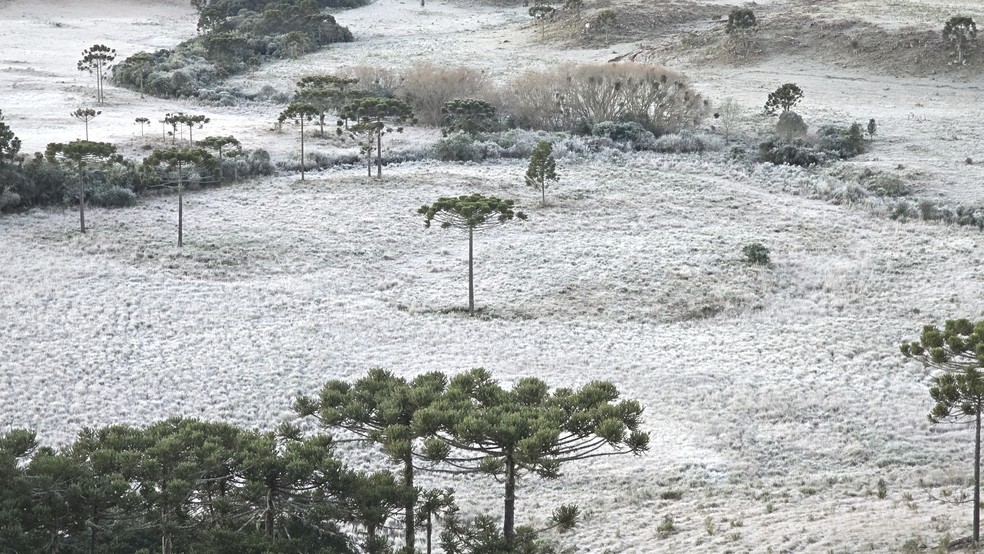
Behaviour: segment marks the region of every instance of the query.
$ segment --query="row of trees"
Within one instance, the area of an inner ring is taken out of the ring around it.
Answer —
[[[228,424],[173,418],[143,427],[121,425],[83,430],[73,444],[59,450],[39,446],[33,433],[17,429],[0,437],[0,543],[15,553],[49,552],[128,553],[145,550],[245,553],[284,552],[391,553],[388,530],[403,529],[402,553],[418,552],[417,531],[425,530],[427,552],[431,551],[436,520],[443,520],[440,542],[445,553],[548,552],[532,529],[515,526],[518,479],[526,474],[554,480],[566,463],[595,457],[646,452],[650,436],[641,429],[642,407],[635,401],[622,399],[611,382],[592,382],[579,389],[550,389],[537,378],[520,379],[512,388],[503,388],[486,370],[476,369],[451,377],[435,371],[409,380],[375,368],[357,382],[331,381],[314,397],[299,396],[294,404],[298,416],[316,421],[322,431],[304,436],[295,425],[282,424],[276,432],[248,431]],[[470,520],[459,515],[452,489],[423,490],[415,481],[421,470],[445,475],[483,474],[502,482],[503,512]],[[398,470],[367,472],[346,466],[335,444],[351,440],[374,446],[382,464],[390,463]],[[578,510],[574,505],[556,508],[549,526],[568,528],[576,523]]]

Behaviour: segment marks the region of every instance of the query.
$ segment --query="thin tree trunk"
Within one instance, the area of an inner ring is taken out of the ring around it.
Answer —
[[[301,180],[304,181],[304,134],[303,115],[300,120],[300,128],[301,150]]]
[[[504,509],[504,523],[503,532],[507,546],[511,547],[514,541],[515,533],[514,523],[515,509],[515,462],[511,455],[507,455],[506,460],[505,490]]]
[[[377,131],[377,178],[381,178],[381,142],[382,128],[378,128]],[[381,119],[377,118],[377,123],[381,123]]]
[[[432,554],[432,531],[433,527],[432,522],[432,514],[428,511],[427,518],[426,530],[427,538],[427,554]]]
[[[404,506],[405,514],[405,544],[407,552],[415,552],[415,498],[409,498]],[[404,461],[404,469],[403,474],[404,484],[411,489],[414,487],[414,472],[411,454]]]
[[[545,207],[545,179],[541,181],[541,205]]]
[[[183,200],[181,174],[181,166],[179,163],[178,168],[178,195],[179,199],[178,220],[178,246],[183,247]]]
[[[86,141],[90,140],[89,139],[88,128],[88,117],[82,120],[84,121],[85,133]]]
[[[367,154],[367,161],[368,177],[371,178],[372,176],[372,161],[373,147],[371,134],[368,141]]]
[[[80,205],[79,209],[80,213],[80,229],[82,234],[86,233],[84,208],[85,202],[85,192],[83,170],[82,162],[78,162],[79,179],[80,193],[79,195]]]
[[[473,227],[469,227],[469,312],[470,316],[474,317],[474,292],[473,269]]]
[[[980,539],[980,473],[981,451],[981,406],[978,406],[975,424],[976,431],[975,440],[974,492],[973,532],[973,539],[976,544]]]
[[[265,532],[267,537],[272,540],[274,536],[274,509],[273,488],[269,488],[266,500],[266,508],[264,520],[265,520]]]
[[[189,146],[193,146],[194,145],[193,140],[193,126],[189,124]]]

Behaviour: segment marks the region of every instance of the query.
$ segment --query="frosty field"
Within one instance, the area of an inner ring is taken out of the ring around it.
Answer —
[[[567,466],[558,481],[521,480],[518,493],[519,523],[544,521],[558,504],[577,501],[586,514],[582,525],[557,540],[581,553],[900,551],[906,542],[930,546],[970,533],[970,507],[933,501],[943,487],[962,488],[972,474],[973,436],[962,426],[929,426],[929,371],[899,355],[899,342],[917,338],[924,324],[984,316],[981,230],[890,218],[876,202],[835,204],[817,190],[847,186],[835,173],[732,161],[725,151],[697,155],[600,153],[559,158],[560,183],[547,191],[548,206],[522,181],[525,160],[460,165],[428,161],[385,166],[382,180],[367,179],[362,167],[281,176],[189,193],[185,198],[185,247],[175,246],[176,197],[148,195],[133,209],[87,209],[88,234],[77,233],[77,211],[39,208],[0,217],[0,429],[31,428],[48,445],[66,444],[84,425],[140,424],[176,414],[269,429],[292,416],[291,401],[330,379],[356,379],[375,366],[404,375],[485,367],[505,383],[533,374],[554,387],[576,387],[603,378],[643,404],[652,450],[642,457],[616,457]],[[980,128],[957,128],[966,105],[979,112],[980,78],[948,80],[941,97],[930,79],[877,81],[883,95],[845,69],[834,82],[808,61],[789,69],[810,91],[803,114],[817,120],[847,122],[871,115],[885,123],[870,152],[842,166],[892,169],[902,163],[923,197],[978,203],[981,164],[961,165],[966,156],[981,156]],[[403,62],[413,56],[428,59],[458,45],[449,63],[473,63],[498,76],[517,73],[534,36],[520,9],[433,2],[406,34],[390,34],[417,4],[382,1],[336,16],[360,37],[350,45],[266,68],[252,82],[286,87],[300,73],[337,68],[343,47],[359,63]],[[56,27],[48,21],[76,21],[78,8],[45,0],[43,16],[0,1],[0,27],[60,41],[67,58],[48,60],[30,45],[0,53],[0,107],[30,153],[79,130],[66,114],[91,93],[89,78],[74,71],[76,51],[88,46],[101,18]],[[134,156],[141,150],[132,117],[181,108],[213,116],[208,133],[234,134],[282,159],[297,152],[296,136],[270,130],[277,108],[263,103],[224,109],[150,98],[108,87],[110,102],[94,139],[119,141]],[[467,305],[467,236],[458,230],[425,229],[416,208],[441,196],[476,192],[514,199],[528,217],[476,235],[476,302],[482,317],[469,318],[459,310]],[[194,16],[185,2],[121,3],[118,22],[99,39],[136,49],[165,46],[194,33]],[[749,109],[745,132],[755,133],[766,88],[788,76],[776,60],[729,74],[726,66],[682,68],[714,102],[731,95]],[[546,48],[538,64],[567,59],[602,61],[633,45],[589,50]],[[740,250],[755,241],[770,248],[771,266],[749,265]],[[394,148],[437,139],[432,129],[395,137]],[[486,480],[453,482],[476,497],[490,490]],[[677,531],[661,537],[656,527],[669,515]],[[919,14],[943,8],[924,0]],[[880,478],[887,484],[885,499],[876,493]],[[369,456],[349,451],[354,464]],[[311,151],[335,148],[316,142]]]

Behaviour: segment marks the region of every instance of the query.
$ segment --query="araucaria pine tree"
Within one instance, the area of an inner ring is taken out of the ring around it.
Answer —
[[[122,157],[116,154],[116,148],[113,144],[102,142],[91,142],[87,140],[77,140],[66,144],[58,143],[49,143],[46,150],[46,156],[51,163],[61,159],[71,163],[77,171],[80,224],[80,233],[86,233],[85,214],[85,170],[88,166],[108,161],[113,161],[117,163],[123,163]]]
[[[943,30],[943,36],[944,40],[954,45],[956,49],[957,57],[957,63],[961,65],[965,64],[965,53],[971,46],[977,34],[977,27],[972,17],[966,16],[953,16],[946,23]]]
[[[97,44],[82,52],[82,59],[78,62],[77,67],[79,71],[87,71],[95,75],[97,82],[96,96],[98,105],[104,102],[103,83],[105,77],[105,73],[109,65],[116,58],[116,50],[101,44]]]
[[[545,196],[545,190],[547,181],[557,181],[559,178],[556,172],[556,162],[552,154],[552,146],[548,141],[540,140],[533,150],[525,177],[525,183],[541,192],[541,205],[546,205]]]
[[[300,151],[301,173],[301,180],[303,181],[305,177],[304,152],[304,125],[305,121],[310,121],[319,114],[319,109],[310,104],[302,102],[293,102],[279,115],[278,120],[281,124],[287,121],[292,121],[298,123],[300,128]]]
[[[475,231],[500,225],[515,218],[523,220],[527,219],[526,213],[513,211],[514,201],[476,194],[454,197],[440,197],[434,204],[421,206],[417,213],[424,215],[426,228],[430,227],[432,221],[437,220],[443,228],[454,228],[468,230],[469,257],[469,314],[474,317],[473,236]]]
[[[78,108],[78,109],[70,113],[70,115],[79,120],[83,121],[85,129],[85,140],[89,141],[88,127],[88,123],[96,117],[101,114],[101,111],[97,111],[91,108]]]
[[[428,457],[462,471],[493,475],[504,487],[503,535],[509,548],[515,538],[516,490],[519,475],[526,473],[548,479],[559,478],[561,466],[571,461],[623,454],[641,454],[649,449],[649,434],[641,429],[643,408],[634,400],[619,400],[620,392],[610,382],[594,381],[577,390],[559,389],[551,392],[543,381],[530,377],[518,380],[511,389],[504,388],[483,368],[453,376],[440,400],[417,412],[413,425],[423,435],[432,435],[425,443],[425,452]],[[576,507],[565,507],[558,517],[565,526],[572,525],[577,513]]]
[[[776,114],[777,110],[783,113],[790,111],[803,97],[803,92],[795,83],[787,83],[782,85],[773,92],[769,94],[765,106],[765,111],[770,114]]]
[[[164,150],[156,150],[144,160],[143,166],[160,169],[163,173],[173,175],[174,181],[166,181],[167,186],[172,186],[177,188],[179,202],[178,207],[178,247],[183,246],[183,195],[184,183],[188,182],[193,173],[214,169],[216,161],[212,155],[202,148],[171,148]]]
[[[362,151],[367,154],[368,162],[368,173],[371,178],[371,156],[375,142],[377,169],[377,178],[381,177],[382,158],[381,154],[382,136],[393,131],[400,133],[403,129],[402,125],[415,122],[411,106],[402,100],[389,98],[368,97],[356,99],[340,111],[339,115],[343,121],[352,120],[358,122],[348,128],[350,137],[359,142]],[[340,120],[337,132],[340,136],[343,133]]]
[[[919,341],[901,344],[901,351],[904,356],[916,359],[936,370],[930,390],[930,395],[935,403],[928,417],[932,424],[970,422],[973,426],[975,435],[974,466],[973,541],[978,544],[980,537],[980,515],[981,499],[980,494],[981,428],[984,403],[984,320],[976,323],[966,319],[947,320],[943,329],[930,325],[924,327]]]

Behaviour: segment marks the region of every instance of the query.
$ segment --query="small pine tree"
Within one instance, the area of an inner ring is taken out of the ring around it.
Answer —
[[[541,192],[541,205],[545,206],[545,190],[547,181],[558,181],[559,177],[556,172],[556,162],[552,154],[552,146],[548,141],[542,140],[537,143],[532,153],[529,165],[525,175],[525,180],[527,184]]]
[[[977,31],[976,24],[971,16],[952,16],[946,23],[943,30],[943,36],[944,40],[954,45],[956,49],[957,57],[957,63],[961,65],[965,64],[965,51],[971,47],[973,41],[976,37]]]
[[[85,128],[85,140],[89,141],[88,127],[88,123],[101,113],[101,111],[97,111],[91,108],[80,108],[70,114],[71,116],[84,122]]]
[[[799,102],[803,96],[803,91],[795,84],[791,83],[787,83],[782,85],[773,92],[769,94],[765,106],[765,113],[774,114],[781,109],[782,112],[787,112]]]
[[[100,44],[97,44],[82,52],[82,58],[77,64],[78,71],[87,71],[96,75],[97,85],[96,95],[98,104],[104,103],[103,83],[106,71],[109,65],[116,58],[116,50]]]
[[[877,125],[875,119],[871,118],[868,123],[866,129],[869,136],[869,140],[873,140],[873,138],[877,131]]]

